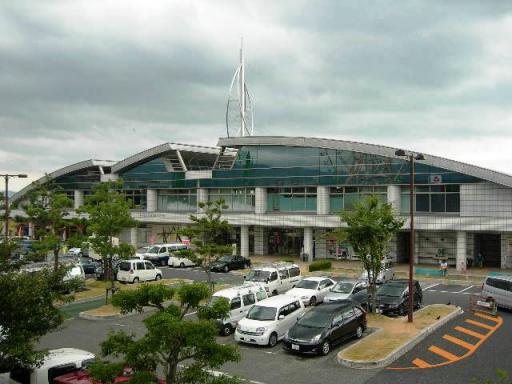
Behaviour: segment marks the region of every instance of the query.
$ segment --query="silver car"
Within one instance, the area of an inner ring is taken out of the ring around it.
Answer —
[[[351,300],[356,303],[362,306],[362,307],[366,307],[368,302],[368,285],[367,281],[363,280],[351,280],[345,279],[338,282],[327,294],[324,299],[324,303],[335,302],[341,300]]]

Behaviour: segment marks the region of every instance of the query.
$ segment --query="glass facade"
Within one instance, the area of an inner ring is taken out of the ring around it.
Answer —
[[[223,199],[228,207],[225,211],[242,212],[250,212],[254,211],[255,204],[255,200],[254,189],[246,188],[237,188],[233,189],[208,189],[208,201],[215,201],[221,199]]]
[[[368,196],[374,195],[384,202],[387,202],[387,186],[364,186],[366,187],[348,186],[345,187],[339,186],[330,188],[330,212],[334,214],[343,211],[352,211],[356,203]]]
[[[317,206],[317,194],[316,187],[295,187],[293,188],[271,188],[267,189],[267,211],[270,212],[316,212]]]
[[[121,192],[125,194],[126,199],[131,201],[133,206],[133,209],[146,209],[147,207],[147,191],[144,189],[138,189],[134,190],[124,190]]]
[[[159,211],[178,212],[182,211],[195,212],[197,208],[197,195],[196,190],[192,189],[176,189],[170,190],[166,189],[164,190],[157,190],[157,210]]]
[[[421,185],[419,186],[415,186],[415,212],[422,213],[460,213],[460,185]],[[402,187],[401,200],[401,212],[405,214],[410,211],[410,187]]]

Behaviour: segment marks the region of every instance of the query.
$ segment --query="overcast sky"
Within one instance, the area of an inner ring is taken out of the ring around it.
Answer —
[[[42,1],[2,0],[0,7],[0,172],[29,173],[29,179],[11,181],[13,191],[46,173],[89,158],[118,160],[166,141],[215,146],[218,137],[225,136],[225,109],[230,81],[238,63],[240,36],[244,37],[247,82],[255,110],[255,134],[328,137],[402,147],[512,173],[512,2],[506,1],[256,1],[82,0]]]

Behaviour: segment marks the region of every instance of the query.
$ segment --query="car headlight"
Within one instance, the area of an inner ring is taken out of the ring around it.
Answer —
[[[394,308],[392,309],[397,308],[398,308],[399,305],[397,304],[389,304],[389,308]]]
[[[241,331],[241,327],[240,324],[237,324],[236,329],[237,331]]]
[[[257,329],[256,327],[256,332],[259,333],[263,333],[261,334],[265,333],[266,329],[266,327],[258,327]]]
[[[286,331],[284,335],[284,338],[287,339],[289,334],[289,331]]]
[[[319,334],[310,340],[312,341],[310,342],[315,342],[319,341],[322,335],[320,334]]]

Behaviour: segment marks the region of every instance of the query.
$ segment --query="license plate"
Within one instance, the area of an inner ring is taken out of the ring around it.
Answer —
[[[300,348],[300,346],[295,344],[292,344],[292,350],[299,350]]]

